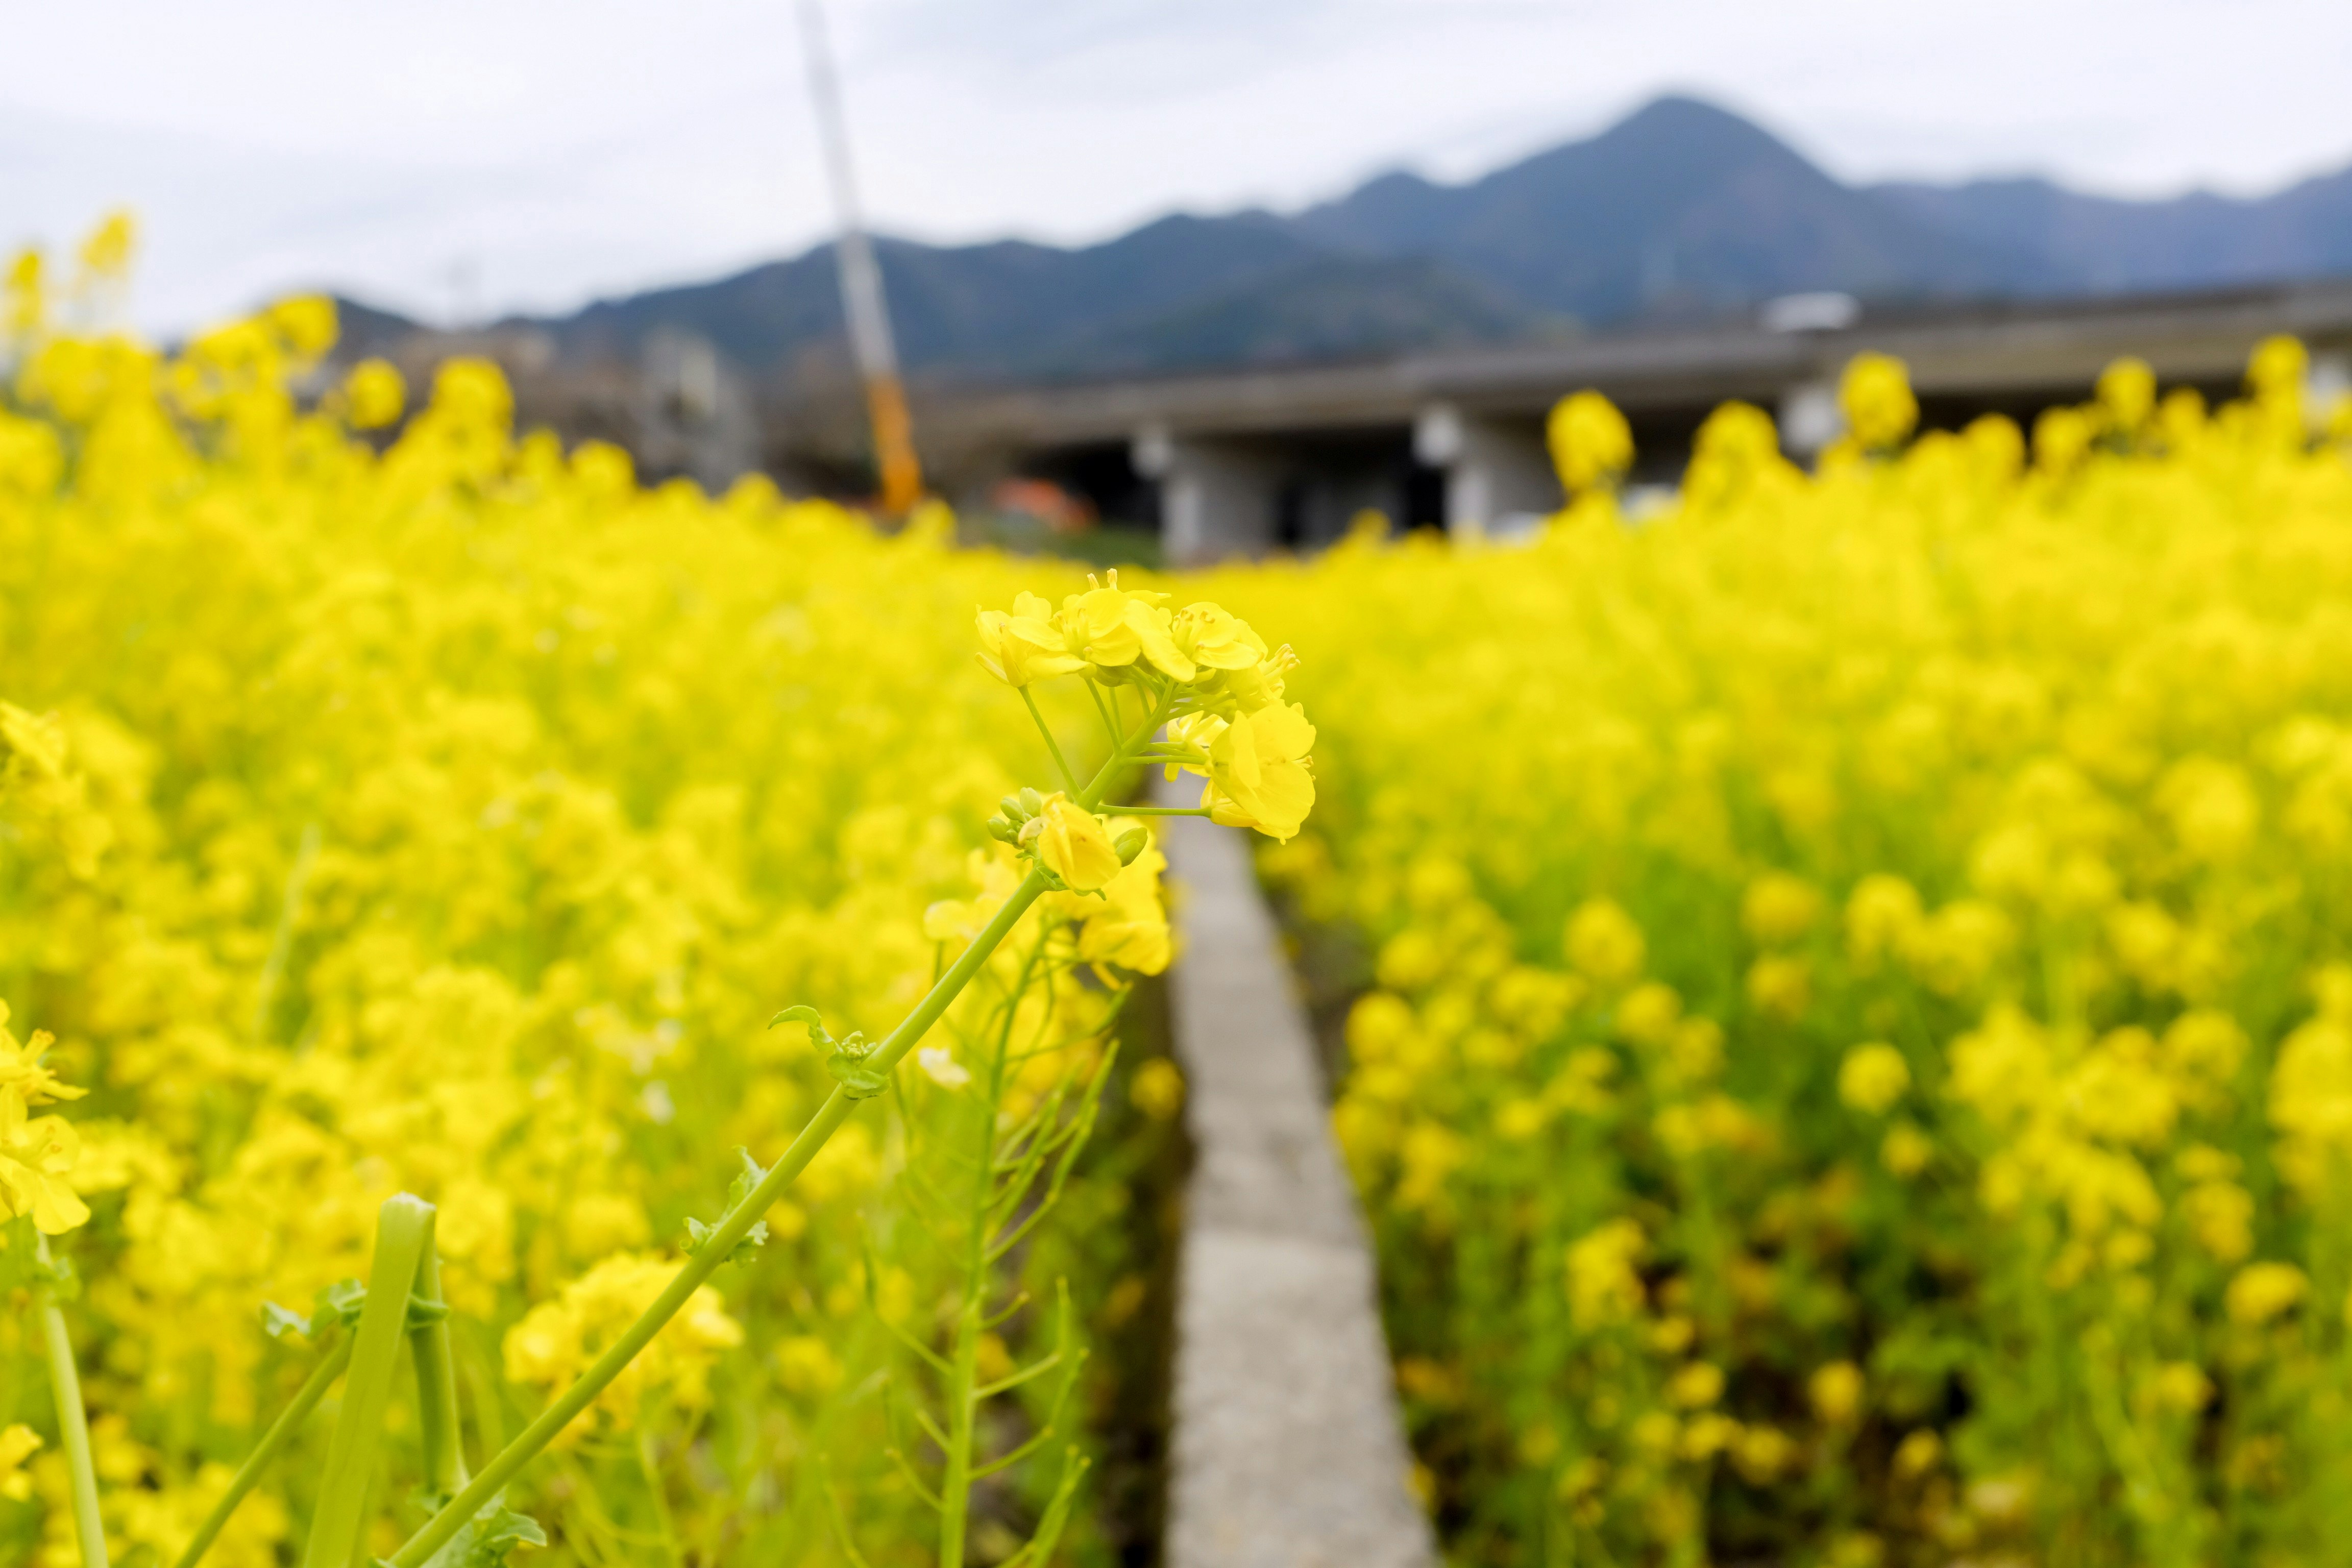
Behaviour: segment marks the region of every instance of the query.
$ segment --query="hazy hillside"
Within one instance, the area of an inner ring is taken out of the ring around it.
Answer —
[[[2035,178],[1849,187],[1745,119],[1688,98],[1663,98],[1594,137],[1552,149],[1460,185],[1392,173],[1297,215],[1171,216],[1100,246],[1061,247],[1015,241],[942,248],[887,238],[877,242],[902,356],[910,371],[936,377],[1072,377],[1341,358],[1601,328],[1645,318],[1721,316],[1784,292],[1834,289],[1880,301],[2196,287],[2352,271],[2352,167],[2255,201],[2200,195],[2154,203],[2087,196]],[[656,326],[703,332],[743,368],[766,372],[841,354],[842,312],[829,247],[730,277],[596,303],[570,317],[539,322],[568,359],[632,358]],[[393,330],[372,317],[371,339]]]
[[[1597,137],[1549,151],[1463,186],[1441,186],[1398,174],[1293,220],[1300,233],[1379,254],[1438,257],[1538,304],[1595,322],[1615,321],[1659,307],[1723,308],[1801,289],[1834,289],[1878,297],[2010,292],[2057,282],[2035,258],[1994,241],[1960,240],[1895,203],[1838,184],[1780,141],[1738,116],[1686,98],[1660,99]]]
[[[2038,258],[2055,273],[2059,287],[2090,291],[2185,288],[2352,273],[2352,168],[2305,181],[2269,197],[2245,200],[2199,193],[2167,201],[2136,202],[2078,194],[2039,178],[1986,180],[1952,187],[1907,183],[1874,186],[1874,195],[1922,220],[1973,240]]]

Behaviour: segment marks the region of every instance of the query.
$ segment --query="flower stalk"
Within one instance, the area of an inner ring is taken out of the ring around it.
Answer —
[[[653,1303],[600,1354],[577,1381],[530,1424],[389,1560],[394,1568],[420,1568],[525,1465],[545,1449],[650,1342],[751,1230],[854,1111],[857,1100],[837,1087],[769,1173],[706,1238]],[[1034,867],[987,926],[873,1055],[876,1069],[886,1074],[906,1057],[966,986],[1045,888],[1044,874]],[[1107,766],[1097,790],[1114,771]]]
[[[73,1514],[82,1568],[108,1568],[109,1561],[87,1416],[69,1335],[53,1283],[41,1289],[37,1311],[70,1480]],[[38,1258],[45,1267],[51,1261],[45,1236],[38,1241]]]
[[[309,1417],[352,1361],[353,1339],[345,1333],[314,1368],[289,1405],[270,1426],[197,1529],[173,1568],[195,1568],[239,1505],[256,1485],[268,1466]]]
[[[410,1314],[410,1298],[423,1259],[430,1250],[435,1208],[411,1194],[398,1194],[381,1205],[367,1297],[352,1336],[352,1351],[341,1411],[330,1443],[324,1479],[306,1544],[304,1568],[347,1568],[360,1546],[368,1518],[371,1489],[376,1473],[385,1414]]]

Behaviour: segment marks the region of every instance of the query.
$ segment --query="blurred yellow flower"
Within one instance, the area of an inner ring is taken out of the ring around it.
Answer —
[[[1882,1113],[1900,1100],[1911,1083],[1909,1067],[1899,1050],[1887,1044],[1874,1042],[1852,1047],[1847,1053],[1838,1073],[1838,1096],[1849,1107],[1871,1114]]]

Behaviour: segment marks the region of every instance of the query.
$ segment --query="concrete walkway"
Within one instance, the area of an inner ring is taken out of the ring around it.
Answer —
[[[1196,818],[1162,819],[1171,870],[1186,889],[1179,918],[1183,944],[1169,988],[1176,1053],[1189,1082],[1187,1119],[1197,1156],[1187,1197],[1178,1289],[1166,1560],[1171,1568],[1430,1568],[1437,1562],[1427,1521],[1407,1489],[1408,1462],[1376,1300],[1373,1265],[1353,1194],[1338,1159],[1314,1047],[1240,834]]]

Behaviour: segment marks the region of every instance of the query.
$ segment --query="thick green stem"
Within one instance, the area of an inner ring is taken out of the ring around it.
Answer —
[[[38,1310],[62,1442],[68,1461],[76,1531],[83,1568],[108,1568],[109,1562],[87,1418],[77,1366],[63,1315],[52,1291],[45,1290],[40,1294]],[[37,1241],[40,1261],[50,1261],[46,1237]]]
[[[398,1194],[381,1205],[367,1297],[352,1338],[352,1354],[341,1410],[331,1437],[321,1487],[306,1544],[303,1568],[345,1568],[362,1542],[379,1454],[383,1422],[409,1314],[409,1301],[422,1258],[431,1245],[434,1206],[408,1194]]]
[[[293,1399],[263,1436],[196,1531],[174,1568],[195,1568],[243,1499],[253,1489],[270,1462],[312,1413],[352,1359],[352,1338],[346,1334],[317,1364]]]
[[[390,1559],[393,1568],[419,1568],[527,1463],[543,1450],[644,1350],[786,1190],[856,1108],[856,1101],[836,1088],[774,1166],[704,1241],[650,1306],[546,1410],[484,1466],[482,1471]],[[877,1047],[872,1062],[885,1075],[905,1058],[971,981],[1045,889],[1044,874],[1034,868],[991,921],[909,1015]]]
[[[446,1313],[411,1323],[409,1336],[419,1395],[419,1424],[425,1480],[428,1492],[437,1499],[453,1496],[467,1480],[459,1418],[456,1368],[448,1321]],[[416,1293],[429,1302],[441,1301],[441,1280],[436,1249],[429,1234],[416,1272]]]

